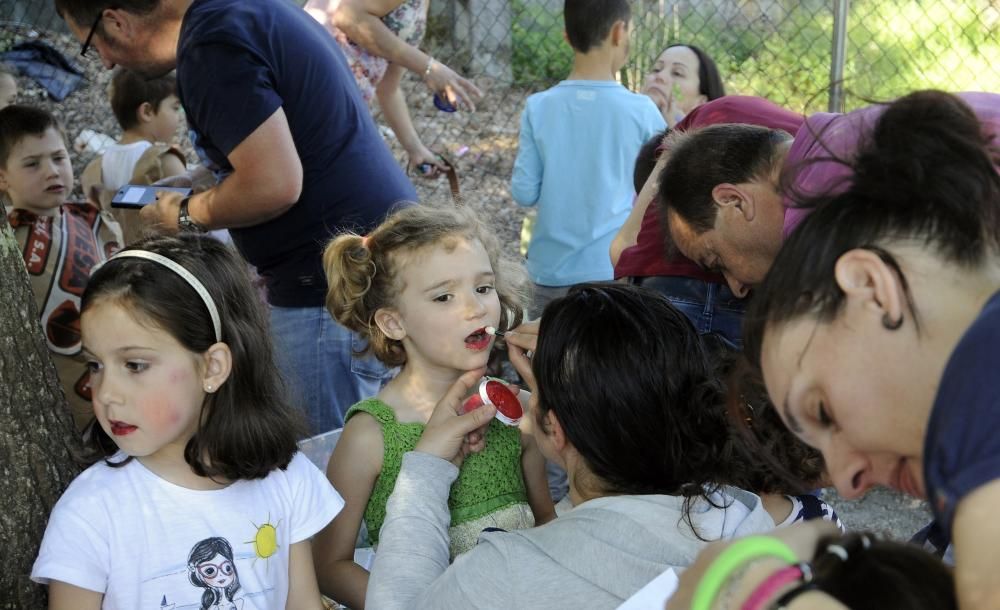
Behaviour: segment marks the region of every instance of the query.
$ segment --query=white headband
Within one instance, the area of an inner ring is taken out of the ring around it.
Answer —
[[[157,263],[171,270],[181,277],[199,294],[210,314],[217,342],[222,342],[222,333],[220,317],[216,306],[210,294],[205,287],[195,276],[182,266],[174,261],[157,253],[144,250],[125,250],[119,252],[108,259],[110,261],[115,259],[128,257],[144,259]],[[97,271],[101,264],[92,268],[92,273]]]

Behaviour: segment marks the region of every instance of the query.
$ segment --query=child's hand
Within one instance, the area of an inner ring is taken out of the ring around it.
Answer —
[[[466,456],[483,450],[485,446],[485,430],[495,416],[496,408],[490,405],[483,405],[463,415],[459,415],[462,401],[479,381],[485,371],[484,367],[463,374],[437,404],[414,450],[442,458],[460,466]]]

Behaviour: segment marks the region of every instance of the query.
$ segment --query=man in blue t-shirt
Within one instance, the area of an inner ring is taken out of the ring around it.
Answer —
[[[107,69],[119,64],[151,77],[177,69],[178,90],[198,152],[219,180],[215,187],[185,198],[176,193],[160,193],[158,202],[142,210],[143,219],[167,231],[229,229],[239,250],[265,280],[272,314],[273,331],[288,381],[300,391],[314,433],[341,426],[343,413],[356,401],[376,393],[387,371],[374,361],[353,356],[364,343],[334,322],[324,308],[326,284],[321,262],[322,249],[332,236],[347,229],[365,234],[396,207],[416,200],[416,193],[381,138],[334,38],[307,14],[286,0],[129,0],[56,0],[56,7],[86,51],[95,48]]]

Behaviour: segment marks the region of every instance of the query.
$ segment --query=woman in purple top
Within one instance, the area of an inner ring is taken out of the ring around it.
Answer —
[[[939,525],[951,534],[955,552],[955,580],[962,610],[1000,608],[1000,555],[1000,522],[994,514],[1000,500],[1000,377],[996,374],[1000,350],[1000,149],[993,134],[1000,109],[995,101],[984,116],[966,102],[998,96],[957,96],[930,91],[911,94],[888,106],[872,124],[858,151],[841,163],[850,179],[835,184],[841,192],[810,201],[810,213],[789,236],[748,308],[744,338],[747,355],[763,377],[768,392],[784,423],[804,441],[822,451],[829,474],[841,495],[854,499],[874,485],[886,486],[929,501]],[[731,590],[750,591],[769,576],[755,569],[725,586]],[[811,526],[784,535],[802,556],[809,556]],[[688,585],[697,580],[704,566],[684,575]],[[687,592],[670,603],[682,608]]]

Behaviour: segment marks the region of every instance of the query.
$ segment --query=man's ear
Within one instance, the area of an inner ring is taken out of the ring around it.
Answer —
[[[901,321],[905,312],[905,293],[901,279],[893,268],[889,265],[876,253],[869,249],[852,249],[840,256],[835,265],[835,280],[848,299],[848,311],[860,311],[878,316],[884,326],[889,327]]]
[[[389,338],[400,342],[406,335],[405,327],[403,325],[402,318],[396,310],[389,308],[381,308],[375,312],[374,320],[379,329]]]
[[[722,183],[715,186],[712,190],[712,197],[715,204],[720,208],[720,212],[725,211],[737,212],[747,221],[752,221],[756,214],[756,206],[754,200],[746,190],[739,185],[728,183]]]
[[[204,364],[204,370],[202,382],[204,390],[209,393],[215,393],[228,379],[232,370],[232,354],[228,344],[221,342],[216,342],[203,354]]]
[[[107,38],[111,38],[117,40],[125,40],[134,37],[134,33],[137,23],[138,16],[122,9],[112,8],[108,8],[104,10],[100,26]],[[89,29],[89,24],[83,26]]]

